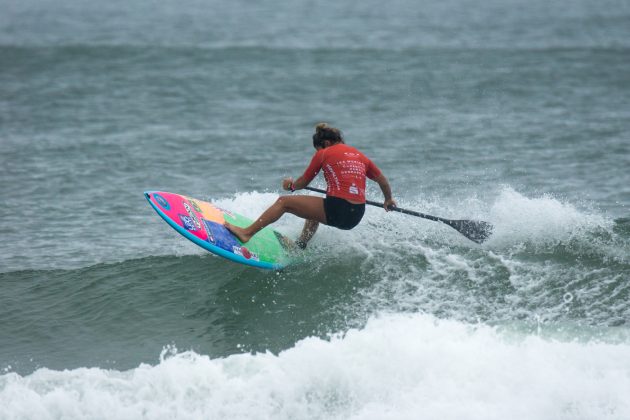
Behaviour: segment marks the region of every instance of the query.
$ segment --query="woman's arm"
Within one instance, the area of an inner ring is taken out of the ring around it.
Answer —
[[[308,185],[310,181],[306,180],[303,176],[301,176],[295,181],[293,181],[293,178],[287,178],[283,179],[282,186],[284,190],[291,191],[302,189]]]
[[[384,203],[384,207],[386,211],[389,211],[391,206],[396,207],[396,202],[392,197],[392,193],[390,185],[386,177],[381,173],[373,181],[377,182],[385,198]]]
[[[287,178],[283,179],[282,184],[283,189],[288,191],[292,191],[302,189],[308,185],[320,171],[322,165],[324,153],[324,148],[316,152],[313,156],[309,165],[302,176],[301,176],[295,181],[293,181],[293,178]]]

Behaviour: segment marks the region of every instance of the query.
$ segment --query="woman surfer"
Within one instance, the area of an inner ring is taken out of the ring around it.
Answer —
[[[291,196],[282,196],[253,223],[245,228],[238,227],[226,222],[225,225],[242,243],[246,243],[249,239],[264,227],[276,221],[285,213],[291,213],[306,220],[303,231],[296,243],[300,248],[305,248],[321,223],[348,231],[358,225],[364,215],[366,199],[365,195],[366,177],[378,183],[383,193],[385,211],[396,204],[392,197],[391,189],[387,179],[373,162],[358,150],[345,144],[341,131],[324,123],[320,123],[316,127],[313,137],[313,144],[316,152],[304,174],[295,181],[291,178],[285,178],[282,182],[283,189],[292,192],[306,187],[322,169],[327,183],[327,198],[301,195]]]

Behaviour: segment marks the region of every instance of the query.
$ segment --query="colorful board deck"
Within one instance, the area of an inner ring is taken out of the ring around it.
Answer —
[[[288,252],[289,240],[280,233],[269,227],[264,228],[244,245],[230,232],[222,225],[226,221],[240,227],[248,226],[252,221],[240,215],[221,208],[213,204],[181,195],[162,191],[146,191],[145,196],[151,205],[162,218],[173,228],[182,235],[199,246],[215,254],[235,262],[265,269],[280,269],[289,264],[290,260]]]

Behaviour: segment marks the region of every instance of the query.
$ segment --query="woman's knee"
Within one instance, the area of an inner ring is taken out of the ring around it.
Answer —
[[[275,205],[282,208],[286,210],[288,207],[288,203],[287,196],[280,196],[276,201]]]
[[[302,218],[320,221],[326,220],[322,217],[323,210],[323,199],[321,202],[317,202],[317,200],[313,200],[314,197],[302,196],[280,196],[274,205],[284,213],[290,213]]]

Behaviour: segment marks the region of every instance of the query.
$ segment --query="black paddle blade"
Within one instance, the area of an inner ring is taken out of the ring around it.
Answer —
[[[462,220],[442,220],[442,221],[458,231],[469,239],[480,244],[484,242],[492,233],[493,229],[493,225],[484,221]]]

